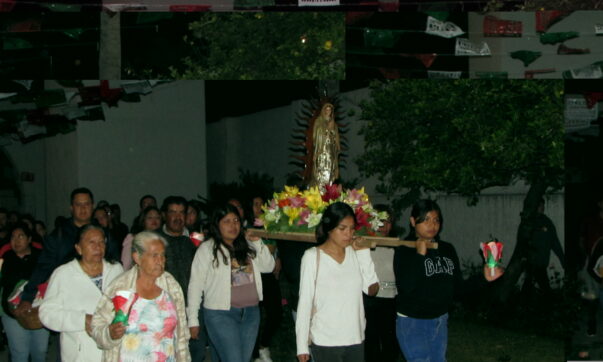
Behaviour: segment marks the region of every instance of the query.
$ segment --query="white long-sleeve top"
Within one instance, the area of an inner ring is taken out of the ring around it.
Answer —
[[[188,305],[187,310],[189,327],[199,326],[198,311],[202,301],[204,308],[216,310],[229,310],[231,306],[231,262],[228,250],[222,246],[222,250],[227,257],[227,264],[223,263],[222,254],[217,253],[218,262],[214,263],[213,249],[214,239],[209,239],[201,244],[195,254],[191,269],[191,275],[188,287]],[[262,300],[262,288],[261,273],[270,273],[274,269],[275,261],[269,250],[261,240],[247,242],[256,250],[256,257],[251,259],[257,293],[260,301]]]
[[[94,314],[98,302],[102,295],[100,290],[83,270],[76,259],[57,268],[51,276],[45,296],[39,310],[39,317],[44,326],[52,330],[60,332],[61,357],[63,361],[81,361],[100,362],[102,358],[102,352],[97,346],[95,342],[85,331],[86,314]],[[124,271],[119,263],[112,264],[103,260],[102,288],[104,292],[111,282]]]
[[[315,247],[305,251],[301,264],[301,274],[296,323],[296,333],[297,355],[308,354],[308,340],[310,335],[313,343],[320,346],[347,346],[361,343],[364,339],[365,319],[362,296],[362,292],[368,293],[368,287],[378,281],[370,254],[369,249],[356,251],[349,245],[345,250],[345,260],[340,264],[327,254]],[[320,252],[320,257],[318,271],[318,275],[316,279],[316,252]],[[317,311],[312,318],[311,315],[313,300]]]

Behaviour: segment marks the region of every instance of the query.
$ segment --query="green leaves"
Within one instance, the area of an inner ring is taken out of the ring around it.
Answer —
[[[373,84],[371,99],[361,104],[363,120],[367,120],[360,133],[365,136],[365,152],[357,161],[361,171],[366,176],[375,175],[381,182],[380,188],[400,207],[405,207],[421,196],[419,190],[461,194],[468,197],[468,203],[476,203],[481,190],[490,186],[507,185],[520,178],[530,183],[536,179],[545,178],[552,187],[562,183],[563,159],[563,122],[562,81],[482,80],[461,80],[449,81],[417,80],[403,80]]]
[[[333,12],[311,13],[302,12],[286,13],[268,12],[264,13],[212,13],[200,14],[200,20],[190,23],[190,29],[197,43],[203,45],[203,51],[183,59],[184,67],[173,67],[171,76],[176,78],[207,79],[344,79],[344,27],[343,14]]]

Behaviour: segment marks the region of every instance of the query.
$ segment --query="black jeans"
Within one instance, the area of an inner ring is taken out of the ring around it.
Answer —
[[[398,343],[396,337],[396,319],[395,298],[389,298],[369,297],[363,294],[366,321],[365,338],[365,356],[367,362],[388,362],[395,361],[400,354]]]
[[[261,273],[262,283],[263,299],[259,304],[261,312],[263,316],[262,320],[253,355],[254,357],[258,357],[258,350],[259,346],[266,347],[270,347],[273,338],[281,324],[283,311],[282,304],[282,298],[280,290],[279,282],[275,277],[273,273]]]
[[[331,347],[327,346],[320,346],[313,344],[310,345],[310,349],[311,357],[313,362],[364,362],[364,344],[356,344],[357,345]]]

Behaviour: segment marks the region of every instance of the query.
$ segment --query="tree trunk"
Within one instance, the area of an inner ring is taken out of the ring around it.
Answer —
[[[539,203],[545,192],[548,186],[544,179],[546,178],[542,178],[532,183],[526,196],[521,214],[521,220],[518,228],[516,244],[513,254],[505,271],[505,276],[501,279],[496,292],[499,302],[506,303],[509,299],[521,275],[524,271],[526,267],[530,243],[534,230],[534,223]]]

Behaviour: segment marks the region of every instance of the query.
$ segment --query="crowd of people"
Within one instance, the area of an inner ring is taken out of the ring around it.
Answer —
[[[452,244],[439,240],[442,212],[433,200],[421,200],[414,205],[410,219],[411,231],[405,239],[416,240],[415,247],[366,249],[355,234],[356,222],[354,210],[343,202],[332,203],[324,212],[316,231],[317,245],[265,240],[252,236],[248,229],[261,213],[264,200],[259,196],[247,201],[234,198],[214,208],[207,219],[203,221],[200,203],[177,196],[166,197],[160,206],[151,194],[140,198],[139,213],[129,228],[122,222],[119,205],[102,201],[95,203],[93,194],[88,188],[76,188],[70,195],[71,217],[57,220],[54,231],[46,235],[44,223],[0,209],[0,241],[2,304],[2,321],[12,361],[46,361],[50,330],[60,334],[60,359],[67,361],[203,361],[209,353],[212,362],[271,362],[270,348],[284,316],[279,280],[282,273],[293,285],[294,293],[287,298],[294,311],[297,357],[298,361],[395,361],[403,355],[408,361],[446,361],[448,310],[463,284],[458,257]],[[392,212],[379,230],[381,236],[392,236]],[[496,268],[493,274],[484,264],[484,280],[493,281],[502,275],[502,269]],[[193,237],[197,232],[206,235],[201,244]],[[376,205],[377,210],[388,211],[386,205]],[[125,317],[118,313],[123,301]]]

